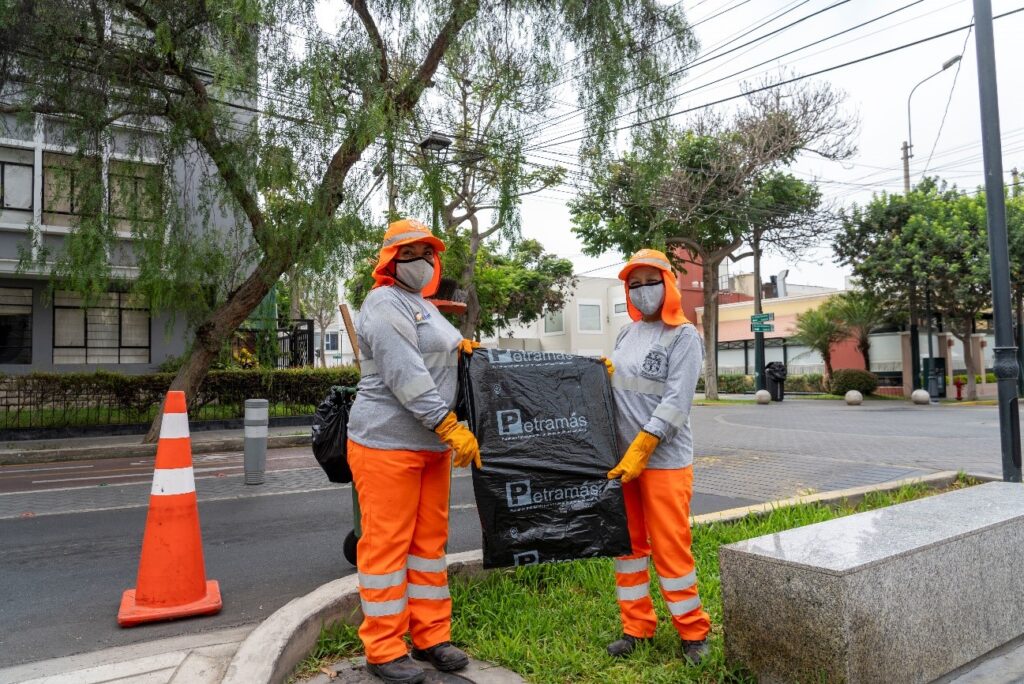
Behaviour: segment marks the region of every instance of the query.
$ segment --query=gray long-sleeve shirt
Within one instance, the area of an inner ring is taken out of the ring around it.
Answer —
[[[371,448],[391,450],[444,451],[448,448],[433,430],[454,407],[457,387],[457,348],[462,336],[434,306],[420,295],[408,292],[396,286],[374,288],[367,297],[356,319],[357,338],[361,356],[362,377],[349,420],[348,435],[353,441]]]
[[[693,442],[689,416],[704,356],[703,344],[694,326],[689,324],[677,327],[668,326],[661,322],[636,321],[626,326],[619,332],[612,358],[615,370],[612,380],[616,410],[616,424],[620,456],[624,454],[633,440],[642,429],[660,438],[660,443],[652,455],[647,467],[653,469],[676,469],[691,465],[693,460]]]

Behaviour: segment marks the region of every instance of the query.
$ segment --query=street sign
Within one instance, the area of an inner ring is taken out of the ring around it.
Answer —
[[[768,313],[754,314],[750,317],[751,323],[764,323],[769,321],[773,321],[775,318],[773,311]]]
[[[751,332],[759,333],[774,332],[774,325],[770,323],[752,323],[750,327]]]

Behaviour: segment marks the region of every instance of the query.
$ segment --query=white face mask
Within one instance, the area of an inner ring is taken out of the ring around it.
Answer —
[[[396,260],[396,279],[411,290],[418,292],[429,284],[434,274],[434,265],[433,260],[426,257],[419,257],[414,259]]]
[[[660,309],[664,301],[665,293],[665,287],[663,282],[634,287],[629,290],[629,298],[634,307],[647,316],[653,315]]]

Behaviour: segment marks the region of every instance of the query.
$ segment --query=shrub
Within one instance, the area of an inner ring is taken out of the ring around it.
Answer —
[[[824,382],[824,378],[823,374],[813,373],[812,374],[792,375],[787,377],[785,386],[787,392],[798,392],[819,393],[827,391]]]
[[[864,370],[854,369],[841,369],[833,372],[830,384],[831,394],[842,396],[851,390],[856,390],[866,396],[875,392],[879,385],[878,377],[873,373]]]
[[[952,383],[948,375],[946,378],[947,384],[956,384],[958,380],[963,385],[967,385],[967,376],[963,374],[959,374],[953,377]],[[989,383],[996,383],[997,379],[993,371],[985,374],[985,378],[984,382]],[[978,384],[982,383],[982,377],[979,373],[975,375],[975,380]]]

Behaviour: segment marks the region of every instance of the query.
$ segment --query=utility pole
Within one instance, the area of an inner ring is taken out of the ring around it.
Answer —
[[[1016,323],[1016,336],[1018,367],[1024,370],[1024,283],[1017,282],[1015,295]],[[1012,184],[1009,195],[1014,198],[1018,197],[1021,193],[1020,182],[1020,172],[1015,166],[1011,171]],[[1018,395],[1024,398],[1024,372],[1019,372],[1018,377]]]
[[[1018,361],[1012,326],[1009,260],[997,87],[991,0],[974,0],[975,34],[978,68],[983,157],[984,161],[988,232],[995,331],[994,366],[997,380],[1003,479],[1009,482],[1021,482],[1021,452],[1019,410],[1017,395]]]
[[[754,289],[754,314],[762,314],[762,284],[760,272],[760,258],[761,254],[760,239],[760,228],[754,228],[752,243],[754,263],[753,271]],[[755,392],[766,388],[764,375],[765,357],[765,340],[763,332],[755,332],[755,347],[754,376]]]
[[[912,384],[912,391],[921,388],[920,352],[916,305],[916,293],[913,285],[909,297],[909,323],[911,366]],[[909,162],[911,155],[911,147],[908,141],[904,141],[902,145],[902,158],[903,164],[905,197],[909,202],[910,186],[910,171]]]

